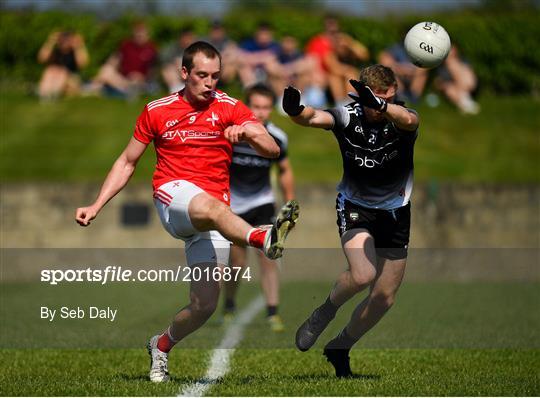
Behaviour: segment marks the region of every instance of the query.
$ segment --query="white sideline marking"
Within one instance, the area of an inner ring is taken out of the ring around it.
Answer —
[[[229,370],[229,365],[230,359],[234,353],[234,349],[243,338],[244,329],[264,307],[264,300],[262,294],[250,302],[250,304],[237,315],[232,323],[228,327],[223,338],[218,346],[213,351],[209,367],[205,376],[196,382],[186,386],[180,391],[178,396],[187,397],[202,397],[208,389],[219,381]]]

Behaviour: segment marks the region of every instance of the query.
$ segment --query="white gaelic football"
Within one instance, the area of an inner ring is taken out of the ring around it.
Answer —
[[[405,49],[412,63],[419,67],[426,68],[433,68],[441,64],[448,54],[451,46],[451,41],[449,36],[445,29],[440,25],[434,22],[422,22],[417,24],[410,29],[405,37],[404,42]]]

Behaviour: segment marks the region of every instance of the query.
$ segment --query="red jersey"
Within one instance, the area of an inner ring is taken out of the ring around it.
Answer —
[[[323,34],[321,34],[312,38],[307,44],[305,50],[306,54],[309,54],[314,56],[318,59],[320,66],[324,71],[328,72],[328,68],[324,60],[327,54],[333,52],[334,50],[332,43],[328,37]]]
[[[207,107],[196,109],[184,99],[182,91],[147,104],[137,121],[133,137],[144,144],[154,143],[157,159],[156,169],[153,178],[154,191],[167,182],[174,180],[187,180],[228,205],[230,201],[229,184],[229,168],[232,156],[232,145],[224,136],[224,130],[230,126],[259,122],[249,108],[241,102],[216,89],[213,98]]]
[[[148,78],[157,58],[157,52],[156,48],[152,42],[148,42],[144,44],[140,45],[131,40],[126,40],[121,45],[119,50],[121,57],[119,69],[122,75],[127,76],[134,72],[141,74]]]

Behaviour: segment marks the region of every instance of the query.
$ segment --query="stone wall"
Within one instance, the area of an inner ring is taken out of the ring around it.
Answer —
[[[162,228],[152,205],[152,194],[150,185],[131,184],[107,205],[90,227],[82,228],[74,222],[75,208],[92,202],[100,188],[96,185],[48,183],[44,184],[17,184],[3,185],[1,191],[1,228],[0,245],[5,248],[39,248],[136,247],[147,248],[176,247],[181,244],[169,236]],[[416,184],[413,196],[413,215],[411,239],[411,248],[540,248],[540,185],[510,185]],[[289,246],[299,248],[316,247],[320,248],[339,247],[336,223],[334,186],[318,186],[301,187],[297,190],[301,208],[301,218],[298,227],[291,236]],[[149,223],[143,226],[124,226],[121,222],[121,208],[128,203],[140,203],[151,207]]]

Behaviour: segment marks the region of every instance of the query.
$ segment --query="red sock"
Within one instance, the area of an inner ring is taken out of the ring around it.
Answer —
[[[253,228],[247,233],[246,239],[247,243],[251,246],[257,248],[262,249],[264,245],[265,236],[269,229]]]
[[[165,353],[167,353],[173,348],[176,343],[176,341],[172,340],[169,335],[169,331],[167,330],[166,332],[161,335],[158,339],[157,348],[161,351]]]

